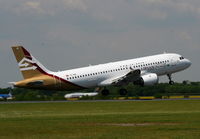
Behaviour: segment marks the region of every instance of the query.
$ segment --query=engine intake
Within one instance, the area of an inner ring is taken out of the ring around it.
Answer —
[[[135,85],[147,86],[151,86],[157,84],[159,81],[159,79],[157,75],[158,74],[152,73],[148,74],[146,74],[142,76],[137,80],[135,81],[134,82]]]

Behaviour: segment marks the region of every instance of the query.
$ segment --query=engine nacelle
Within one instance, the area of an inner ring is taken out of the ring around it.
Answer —
[[[148,74],[146,74],[140,77],[141,78],[134,82],[135,85],[148,86],[154,85],[158,83],[159,81],[159,79],[157,75],[158,74],[152,73]]]

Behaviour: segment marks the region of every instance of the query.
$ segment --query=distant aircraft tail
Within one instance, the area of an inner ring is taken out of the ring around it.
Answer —
[[[12,49],[13,51],[19,66],[21,72],[24,78],[25,79],[26,79],[42,75],[49,72],[49,70],[48,70],[38,61],[22,46],[13,46]]]
[[[12,97],[12,91],[11,88],[8,95],[11,97]]]

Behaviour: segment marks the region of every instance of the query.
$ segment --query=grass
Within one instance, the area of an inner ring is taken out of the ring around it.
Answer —
[[[45,138],[52,139],[56,138],[61,139],[134,139],[141,139],[145,138],[152,139],[191,139],[200,138],[200,100],[172,100],[170,101],[144,101],[100,102],[79,102],[57,103],[36,103],[14,104],[0,104],[0,139],[8,138],[15,139],[43,139]]]

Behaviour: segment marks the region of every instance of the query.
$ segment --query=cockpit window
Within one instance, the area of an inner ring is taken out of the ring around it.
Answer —
[[[184,58],[185,57],[180,57],[180,60],[183,60]]]

